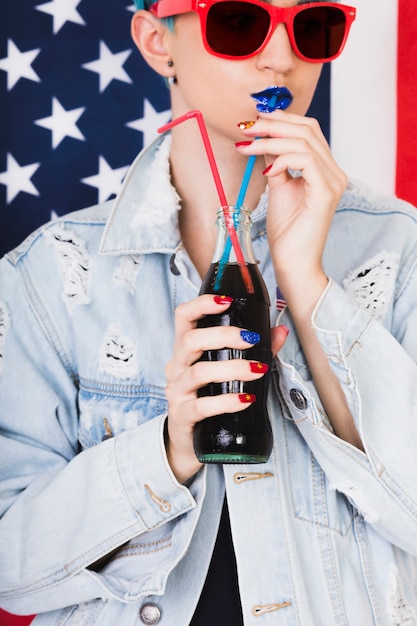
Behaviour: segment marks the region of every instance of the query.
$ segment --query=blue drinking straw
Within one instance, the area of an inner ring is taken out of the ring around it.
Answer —
[[[256,159],[256,155],[251,155],[248,159],[244,173],[236,204],[235,212],[233,216],[235,227],[237,227],[238,219],[240,213],[240,209],[243,205],[251,175],[253,170]],[[215,291],[220,288],[220,283],[224,273],[225,266],[229,260],[231,249],[231,241],[228,235],[223,254],[220,260],[217,274],[214,286]]]
[[[289,107],[294,97],[287,87],[273,86],[262,91],[251,95],[257,103],[256,107],[259,112],[266,113],[270,113],[278,109],[285,110]],[[239,214],[245,198],[250,178],[252,173],[256,158],[253,154],[248,159],[237,200],[234,215],[234,223],[236,228],[238,221]],[[225,266],[229,259],[232,245],[228,235],[223,254],[219,263],[218,272],[213,289],[218,290],[220,287],[220,283],[224,272]],[[259,137],[254,138],[259,140]]]

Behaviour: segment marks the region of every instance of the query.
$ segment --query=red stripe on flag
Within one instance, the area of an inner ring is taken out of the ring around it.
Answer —
[[[276,288],[276,307],[278,311],[281,311],[287,307],[286,302],[281,291],[280,290],[278,286]]]
[[[417,205],[417,113],[416,109],[417,97],[417,18],[415,3],[408,0],[398,0],[398,54],[397,95],[398,99],[397,110],[397,155],[396,192],[398,196]]]

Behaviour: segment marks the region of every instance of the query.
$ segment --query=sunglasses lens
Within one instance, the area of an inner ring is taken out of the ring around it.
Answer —
[[[208,44],[213,52],[237,57],[249,55],[256,51],[262,44],[268,32],[270,24],[270,18],[268,12],[258,5],[233,0],[213,4],[210,8],[207,16],[206,37]]]
[[[296,15],[294,21],[294,36],[299,50],[306,58],[313,59],[326,59],[331,58],[337,55],[342,45],[344,39],[346,27],[346,18],[344,13],[341,9],[334,7],[307,7]]]

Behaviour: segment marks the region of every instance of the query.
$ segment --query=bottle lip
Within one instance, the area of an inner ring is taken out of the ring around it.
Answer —
[[[244,205],[239,205],[232,204],[228,205],[224,205],[218,208],[217,213],[217,214],[221,214],[225,212],[225,209],[229,211],[234,213],[237,209],[240,212],[246,213],[250,213],[250,212],[249,208]]]
[[[251,216],[251,212],[246,206],[232,205],[225,205],[227,206],[220,207],[217,211],[216,218],[216,222],[219,227],[225,228],[228,219],[232,221],[235,229],[236,229],[248,226],[250,228],[252,225]],[[226,210],[227,212],[227,219],[226,217]]]
[[[218,223],[222,223],[222,221],[226,221],[225,215],[227,211],[228,219],[233,220],[235,227],[239,224],[251,222],[251,212],[248,207],[241,205],[227,205],[219,208],[216,214]]]

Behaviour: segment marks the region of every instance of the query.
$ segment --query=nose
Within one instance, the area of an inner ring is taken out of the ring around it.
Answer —
[[[296,57],[292,49],[291,43],[287,32],[285,24],[281,23],[275,29],[266,45],[257,56],[257,65],[260,69],[273,71],[279,74],[285,74],[293,69]]]

